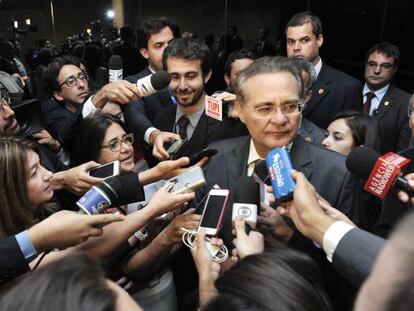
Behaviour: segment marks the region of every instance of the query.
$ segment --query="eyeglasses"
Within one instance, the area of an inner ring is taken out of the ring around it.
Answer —
[[[381,69],[385,70],[389,70],[393,68],[394,66],[394,64],[389,63],[385,63],[379,64],[373,61],[369,61],[365,64],[371,69],[375,69],[379,66]]]
[[[129,146],[133,145],[134,141],[134,137],[132,133],[127,134],[123,135],[121,139],[117,138],[113,139],[106,144],[107,145],[102,145],[101,148],[107,148],[111,151],[113,152],[117,152],[121,150],[122,146],[122,143],[127,144],[125,145]]]
[[[87,81],[89,80],[89,76],[86,73],[82,72],[75,76],[70,76],[63,82],[58,86],[58,90],[60,90],[63,85],[65,84],[69,87],[73,87],[78,84],[78,80],[83,81]]]
[[[304,106],[303,102],[299,101],[296,102],[293,102],[284,104],[279,106],[269,105],[252,108],[249,109],[254,112],[259,118],[269,118],[275,114],[279,108],[284,116],[298,115],[297,114],[301,113],[302,110]],[[249,108],[248,106],[245,107]]]

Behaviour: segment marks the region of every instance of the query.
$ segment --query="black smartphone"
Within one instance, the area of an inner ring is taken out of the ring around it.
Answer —
[[[211,158],[212,157],[219,152],[215,149],[206,149],[208,148],[204,149],[190,157],[190,163],[186,166],[184,167],[189,167],[194,165],[198,163],[199,161],[205,157]]]

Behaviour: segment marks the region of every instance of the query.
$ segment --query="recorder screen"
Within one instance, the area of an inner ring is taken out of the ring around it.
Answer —
[[[200,227],[211,228],[216,228],[218,225],[219,220],[222,210],[223,210],[226,197],[225,195],[211,195],[208,199],[208,200],[206,204],[204,214],[201,222]]]

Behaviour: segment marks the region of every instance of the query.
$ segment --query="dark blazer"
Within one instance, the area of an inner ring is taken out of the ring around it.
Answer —
[[[53,137],[63,143],[65,133],[75,124],[82,115],[82,111],[83,105],[82,105],[74,112],[69,111],[64,105],[65,104],[52,98],[45,102],[42,103],[42,112],[45,123],[46,129]]]
[[[351,215],[354,198],[352,192],[354,188],[354,179],[347,171],[345,165],[345,158],[339,154],[312,144],[306,143],[302,138],[298,137],[294,141],[290,153],[293,166],[296,170],[301,171],[309,180],[313,185],[318,193],[324,197],[330,204],[348,215]],[[217,141],[209,146],[220,151],[211,161],[205,169],[205,177],[208,184],[197,192],[197,201],[200,201],[215,183],[224,189],[228,189],[233,192],[239,177],[247,175],[247,164],[250,142],[250,136],[241,137]],[[233,197],[228,202],[221,234],[227,245],[231,245],[232,237],[231,231],[232,225],[231,221]]]
[[[321,145],[322,141],[326,138],[326,131],[322,129],[304,117],[302,117],[301,124],[299,130],[299,135],[306,141],[317,145]]]
[[[125,108],[124,114],[126,126],[129,131],[134,133],[136,139],[140,141],[143,139],[145,132],[148,128],[153,126],[153,122],[156,114],[164,108],[173,105],[171,95],[167,87],[166,88],[152,95],[140,99],[136,101],[132,101],[127,104]],[[152,73],[147,66],[144,70],[137,74],[126,78],[127,81],[134,83],[139,79],[152,74]]]
[[[338,112],[345,110],[353,110],[362,111],[362,85],[358,80],[350,76],[323,63],[321,70],[316,81],[312,87],[312,95],[310,99],[307,103],[303,111],[302,115],[323,129],[326,129],[333,118]]]
[[[28,264],[25,259],[16,240],[15,236],[10,236],[0,240],[0,285],[4,284],[11,279],[17,276],[30,270]]]
[[[358,288],[369,274],[380,251],[385,244],[385,240],[367,232],[357,228],[354,228],[345,234],[337,246],[333,255],[332,262],[333,267],[344,277]]]
[[[190,139],[180,152],[180,156],[190,156],[205,148],[214,141],[221,140],[227,138],[245,135],[247,131],[244,125],[239,122],[224,120],[221,122],[213,118],[209,117],[204,113],[203,113]],[[155,117],[154,126],[163,131],[174,132],[174,126],[177,106],[171,106],[164,109]]]
[[[410,98],[410,94],[397,88],[391,84],[381,101],[377,112],[374,117],[378,124],[381,143],[381,153],[383,154],[391,151],[394,152],[398,152],[409,147],[411,132],[409,125],[407,112]]]

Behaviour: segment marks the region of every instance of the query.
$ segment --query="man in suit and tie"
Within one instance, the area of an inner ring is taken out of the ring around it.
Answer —
[[[177,25],[165,17],[157,17],[144,20],[138,31],[137,43],[141,56],[148,61],[148,66],[140,72],[134,75],[125,78],[128,82],[135,83],[140,79],[159,71],[163,70],[162,56],[164,50],[172,39],[179,36],[179,29]],[[152,145],[159,134],[164,134],[152,126],[154,118],[158,111],[176,103],[169,89],[165,88],[159,92],[136,101],[132,101],[126,106],[125,115],[125,120],[127,128],[134,133],[136,140]],[[147,149],[144,150],[147,155],[152,153]]]
[[[399,48],[391,43],[385,42],[375,45],[367,52],[365,62],[365,83],[363,91],[364,112],[372,116],[377,122],[379,126],[379,133],[381,141],[381,152],[398,152],[409,147],[409,143],[411,135],[408,116],[408,106],[411,95],[391,84],[391,80],[398,68],[400,55]]]
[[[164,50],[163,61],[164,67],[170,75],[171,79],[170,88],[178,104],[167,107],[159,111],[154,120],[154,126],[158,129],[165,132],[170,132],[171,138],[176,139],[187,139],[187,141],[180,150],[180,155],[190,156],[206,147],[213,141],[237,135],[237,131],[226,125],[231,121],[223,119],[222,122],[207,116],[205,113],[205,86],[211,75],[211,53],[207,46],[196,39],[188,38],[181,38],[171,41],[168,47]],[[154,154],[160,161],[169,157],[165,150],[158,147],[163,145],[172,139],[166,140],[161,136],[157,136],[154,146]]]
[[[197,193],[197,199],[201,200],[206,193],[216,184],[225,189],[229,189],[233,192],[238,179],[242,176],[251,175],[256,162],[265,158],[268,152],[276,147],[287,147],[294,167],[307,175],[317,190],[330,202],[347,214],[351,211],[353,202],[352,190],[353,186],[352,179],[346,171],[344,157],[340,155],[304,141],[298,134],[305,90],[301,75],[296,66],[289,59],[264,57],[258,60],[239,73],[235,88],[239,106],[239,118],[248,128],[250,136],[246,136],[219,141],[211,144],[211,148],[217,149],[219,153],[212,159],[205,171],[207,185]],[[221,233],[227,245],[231,245],[232,235],[231,207],[233,202],[231,197],[224,218],[224,225]]]
[[[294,15],[288,22],[285,28],[287,47],[287,56],[302,58],[310,62],[314,65],[317,77],[316,81],[312,87],[312,96],[305,106],[302,115],[321,128],[326,129],[333,118],[338,112],[345,110],[361,110],[361,93],[362,85],[358,80],[344,73],[329,66],[321,60],[319,52],[324,40],[321,21],[317,16],[310,12],[302,12]]]

